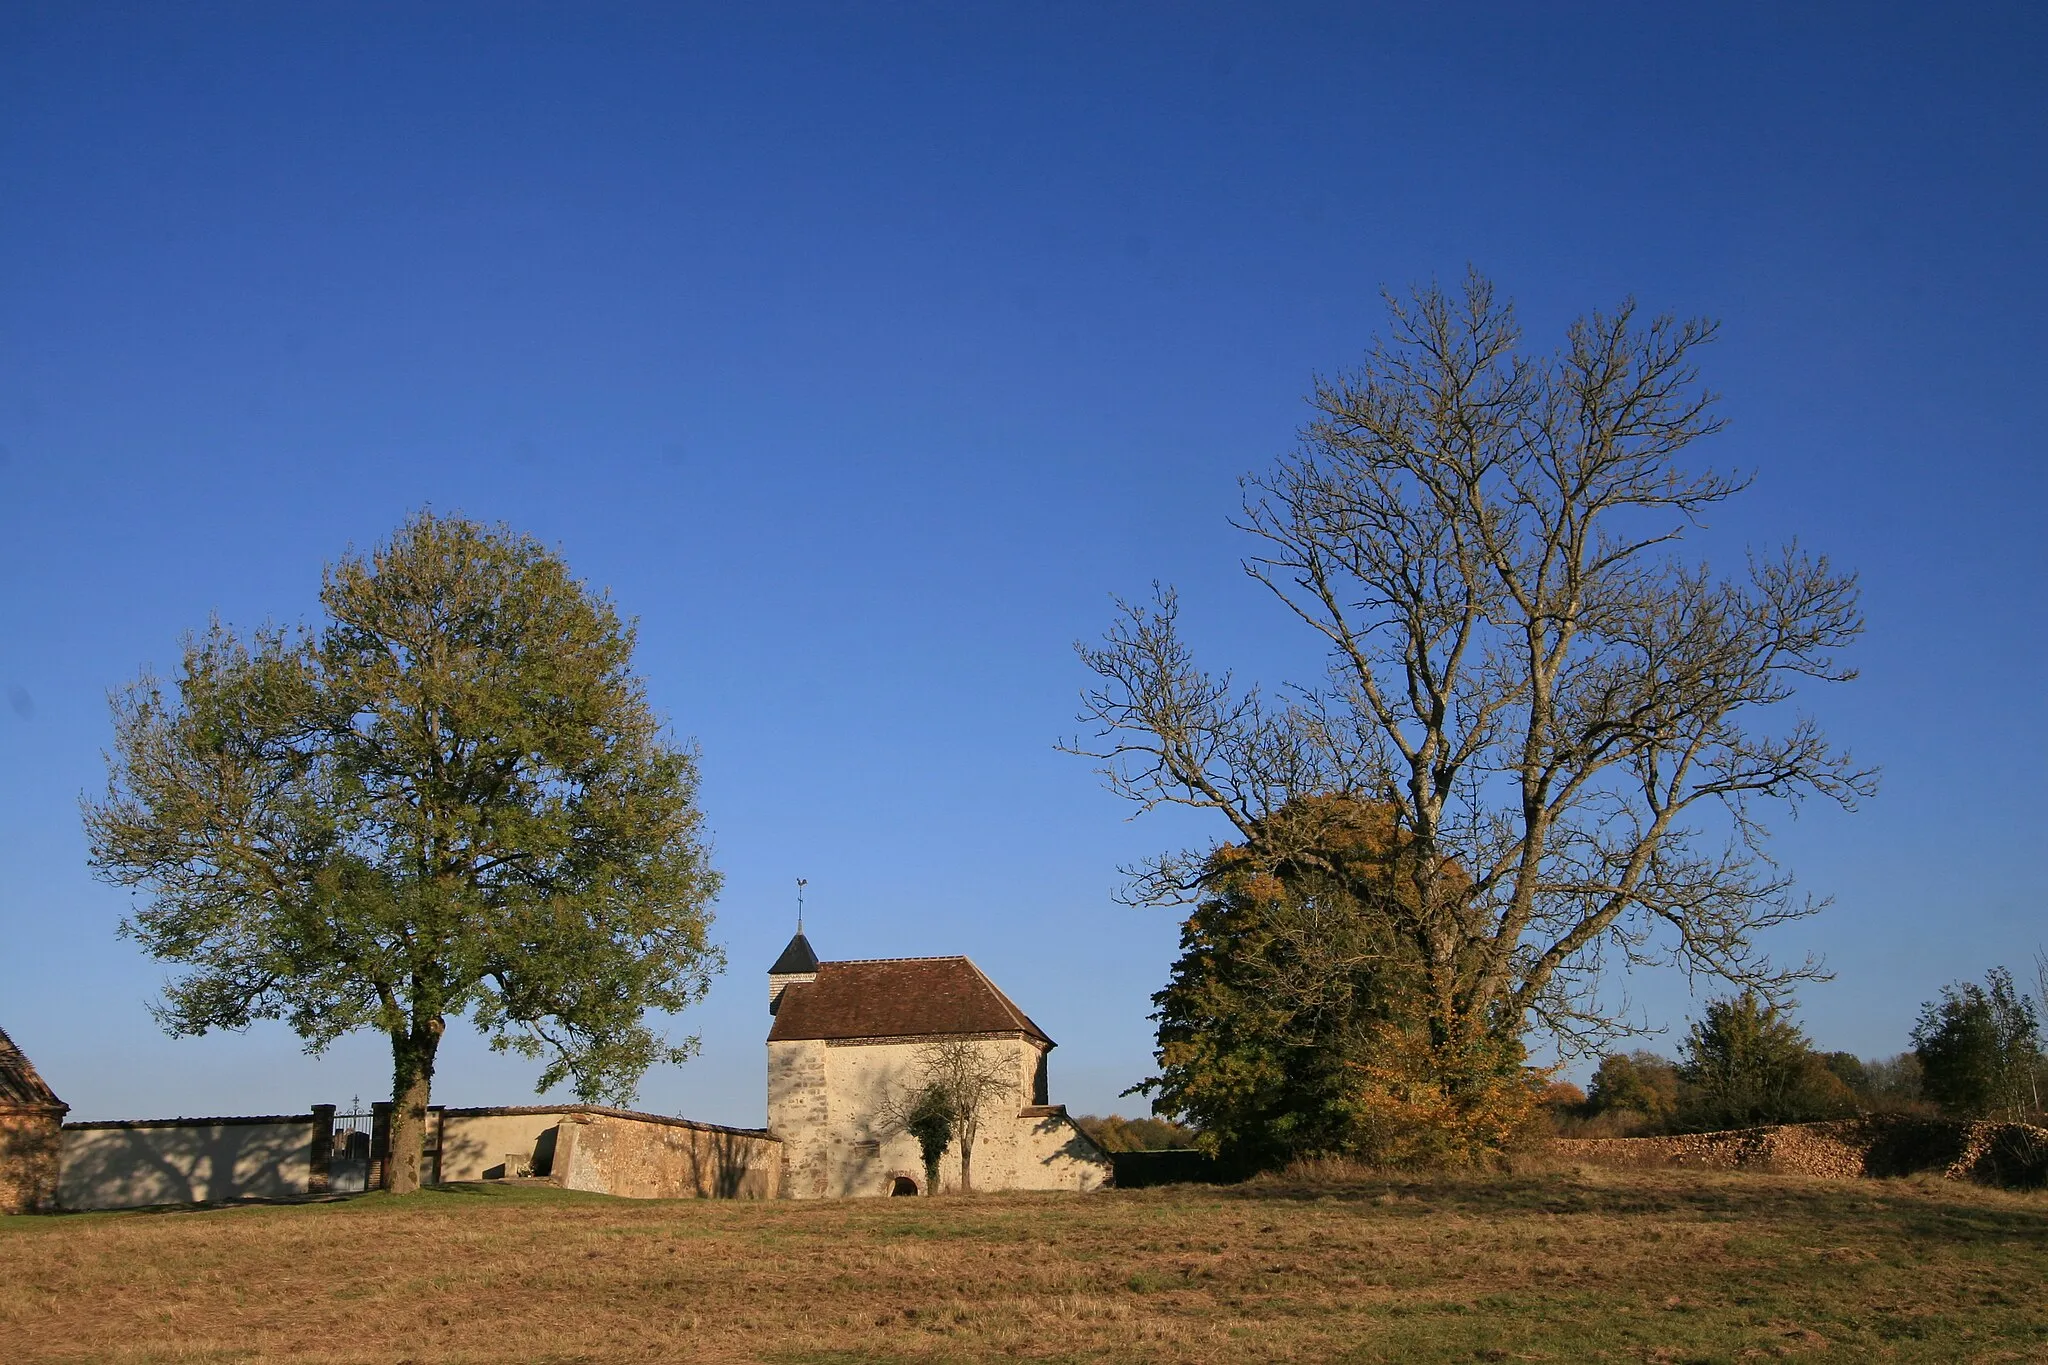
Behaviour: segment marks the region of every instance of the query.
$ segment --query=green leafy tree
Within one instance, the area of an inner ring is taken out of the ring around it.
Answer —
[[[1627,1053],[1605,1055],[1590,1081],[1586,1106],[1588,1114],[1623,1113],[1640,1116],[1649,1125],[1668,1123],[1678,1107],[1679,1069],[1669,1059],[1648,1051],[1639,1050]]]
[[[903,1120],[903,1126],[918,1143],[925,1176],[925,1193],[929,1196],[937,1193],[940,1176],[940,1162],[953,1138],[955,1115],[942,1088],[935,1084],[927,1084],[918,1091],[909,1106]]]
[[[1227,845],[1212,853],[1202,875],[1207,894],[1183,925],[1181,948],[1166,987],[1154,997],[1160,1072],[1135,1089],[1154,1096],[1155,1109],[1188,1122],[1202,1148],[1240,1169],[1268,1169],[1301,1157],[1339,1153],[1392,1164],[1470,1160],[1498,1140],[1497,1130],[1533,1120],[1540,1090],[1523,1072],[1519,1040],[1510,1036],[1475,1067],[1496,1083],[1451,1095],[1427,1066],[1429,1025],[1415,957],[1362,897],[1393,898],[1408,893],[1400,869],[1409,852],[1387,807],[1336,797],[1303,797],[1273,813],[1262,835],[1292,844],[1298,855],[1267,862],[1245,845]]]
[[[1244,483],[1245,567],[1327,657],[1327,675],[1274,695],[1200,666],[1170,588],[1123,608],[1102,642],[1078,650],[1093,677],[1080,716],[1096,735],[1065,746],[1099,761],[1106,784],[1145,811],[1170,802],[1213,814],[1260,871],[1317,863],[1331,890],[1342,890],[1417,997],[1407,1058],[1382,1070],[1388,1115],[1460,1123],[1497,1110],[1528,1029],[1545,1027],[1571,1052],[1595,1046],[1618,1031],[1599,986],[1603,964],[1671,963],[1774,995],[1818,974],[1817,964],[1773,964],[1759,942],[1765,929],[1816,910],[1767,854],[1769,811],[1814,796],[1853,806],[1874,780],[1792,705],[1852,673],[1839,658],[1862,628],[1854,579],[1791,547],[1724,578],[1676,552],[1685,531],[1742,490],[1744,480],[1687,465],[1688,448],[1721,426],[1695,363],[1714,326],[1638,315],[1633,303],[1574,322],[1556,349],[1525,347],[1512,307],[1475,273],[1458,292],[1432,286],[1388,303],[1388,332],[1356,372],[1317,382],[1296,450]],[[1298,838],[1289,803],[1327,795],[1384,805],[1403,839],[1402,894],[1389,894],[1380,868],[1352,869]],[[1128,897],[1141,903],[1203,903],[1210,849],[1194,848],[1135,867]],[[1271,1086],[1268,1066],[1245,1062],[1245,1091]],[[1215,931],[1191,922],[1190,948],[1211,952]]]
[[[1209,893],[1187,918],[1167,986],[1154,996],[1160,1073],[1133,1089],[1153,1096],[1155,1110],[1179,1117],[1195,1130],[1197,1146],[1243,1170],[1273,1168],[1299,1156],[1351,1151],[1359,1144],[1358,1069],[1397,1007],[1386,964],[1386,943],[1347,892],[1304,866],[1261,869],[1236,845],[1213,853],[1204,876]],[[1316,837],[1320,845],[1348,844],[1357,855],[1371,858],[1370,812],[1325,804],[1330,826]]]
[[[2040,1107],[2036,1085],[2042,1062],[2039,1023],[2032,999],[2018,990],[2009,971],[1995,967],[1982,986],[1964,981],[1945,988],[1940,1000],[1925,1005],[1911,1038],[1921,1068],[1923,1093],[1949,1113],[1969,1117],[2001,1117],[2018,1120]]]
[[[1863,1062],[1864,1082],[1859,1097],[1868,1108],[1890,1112],[1909,1112],[1926,1107],[1922,1070],[1918,1056],[1911,1050],[1886,1058],[1869,1059]]]
[[[1676,1118],[1679,1126],[1699,1130],[1811,1121],[1853,1113],[1854,1098],[1781,1006],[1750,990],[1737,996],[1710,1001],[1687,1035],[1678,1072],[1681,1084]]]
[[[1868,1065],[1854,1054],[1844,1051],[1837,1051],[1825,1055],[1823,1061],[1829,1072],[1860,1099],[1872,1091],[1872,1079]]]
[[[689,1056],[696,1040],[673,1044],[645,1025],[646,1010],[679,1010],[700,999],[723,959],[706,938],[718,881],[703,843],[694,754],[668,742],[631,667],[634,629],[538,542],[512,531],[422,512],[369,556],[347,555],[327,571],[320,596],[327,620],[315,631],[260,630],[243,639],[217,622],[188,642],[175,684],[146,675],[117,696],[108,791],[84,810],[96,872],[149,898],[121,927],[156,958],[188,969],[168,984],[157,1017],[174,1036],[284,1019],[315,1053],[355,1029],[381,1030],[392,1046],[395,1103],[389,1188],[416,1190],[437,1049],[448,1021],[467,1014],[496,1047],[547,1060],[538,1088],[569,1082],[581,1099],[627,1102],[648,1065]]]

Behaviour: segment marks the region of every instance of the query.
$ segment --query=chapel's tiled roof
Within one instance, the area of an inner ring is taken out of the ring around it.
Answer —
[[[791,984],[782,997],[768,1041],[861,1039],[1020,1032],[1051,1047],[1053,1041],[965,956],[818,963],[816,980]]]
[[[31,1109],[63,1109],[67,1108],[45,1082],[4,1031],[0,1029],[0,1111]]]

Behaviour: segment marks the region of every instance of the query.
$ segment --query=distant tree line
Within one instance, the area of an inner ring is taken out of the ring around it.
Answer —
[[[1073,1119],[1077,1126],[1103,1150],[1110,1153],[1177,1150],[1190,1149],[1196,1147],[1196,1133],[1187,1126],[1156,1116],[1128,1118],[1112,1114],[1107,1116],[1083,1115]]]
[[[1183,924],[1180,956],[1155,1000],[1160,1070],[1134,1090],[1183,1127],[1188,1142],[1238,1172],[1276,1169],[1303,1158],[1342,1156],[1389,1165],[1424,1166],[1469,1162],[1553,1135],[1611,1136],[1715,1130],[1899,1112],[2040,1121],[2044,1074],[2040,999],[1998,968],[1980,982],[1954,982],[1921,1009],[1907,1052],[1873,1060],[1816,1046],[1800,1026],[1785,995],[1751,987],[1708,1002],[1672,1057],[1641,1050],[1606,1053],[1586,1088],[1549,1082],[1543,1068],[1497,1060],[1488,1096],[1460,1107],[1444,1101],[1427,1068],[1427,1002],[1412,990],[1411,961],[1352,890],[1378,883],[1387,900],[1405,894],[1397,872],[1411,847],[1384,806],[1338,798],[1305,798],[1284,809],[1284,817],[1313,827],[1317,861],[1339,869],[1333,876],[1307,861],[1263,867],[1233,844],[1215,850],[1203,872],[1206,895]],[[2048,958],[2036,986],[2048,991]]]
[[[1905,1052],[1873,1059],[1816,1047],[1786,1004],[1750,990],[1708,1001],[1679,1044],[1676,1058],[1643,1049],[1606,1053],[1585,1087],[1549,1080],[1542,1068],[1522,1068],[1521,1101],[1496,1107],[1520,1126],[1500,1138],[1503,1147],[1558,1136],[1641,1136],[1808,1122],[1887,1113],[2047,1123],[2048,1055],[2040,1024],[2048,999],[2048,954],[2041,956],[2032,994],[2006,968],[1991,969],[1984,981],[1951,983],[1921,1009]],[[1246,904],[1213,903],[1189,922],[1189,950],[1159,1002],[1168,1069],[1152,1086],[1185,1121],[1086,1117],[1076,1122],[1111,1153],[1197,1147],[1236,1171],[1270,1170],[1304,1158],[1344,1154],[1400,1164],[1432,1164],[1443,1155],[1416,1145],[1442,1128],[1420,1123],[1406,1146],[1390,1140],[1385,1112],[1362,1099],[1353,1077],[1369,1068],[1384,1068],[1388,1039],[1401,1037],[1373,1002],[1370,955],[1359,954],[1355,991],[1306,1009],[1298,995],[1256,989],[1275,967],[1309,952],[1298,906],[1281,914],[1268,903],[1249,933]]]
[[[1991,969],[1983,983],[1954,982],[1923,1007],[1911,1034],[1912,1049],[1888,1058],[1863,1059],[1845,1051],[1821,1052],[1783,1008],[1751,992],[1711,1001],[1684,1038],[1676,1060],[1645,1050],[1605,1055],[1587,1086],[1553,1085],[1544,1095],[1556,1132],[1578,1136],[1627,1136],[1815,1121],[1871,1113],[1896,1112],[2040,1123],[2048,1060],[2042,1046],[2041,1009],[2048,992],[2048,956],[2037,963],[2039,996],[2029,996],[2006,968]]]

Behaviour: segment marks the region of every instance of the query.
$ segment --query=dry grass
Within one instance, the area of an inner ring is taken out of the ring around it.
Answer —
[[[1832,1360],[2048,1360],[2048,1199],[1924,1180],[1831,1182],[1765,1175],[1587,1169],[1482,1177],[1323,1176],[1227,1189],[1184,1187],[1093,1195],[765,1204],[627,1202],[534,1189],[483,1188],[323,1205],[0,1219],[0,1359],[133,1362],[767,1361],[1132,1360],[1189,1362],[1518,1360],[1737,1361],[1832,1351]]]

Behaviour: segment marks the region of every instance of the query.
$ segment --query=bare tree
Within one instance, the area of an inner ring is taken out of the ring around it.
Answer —
[[[936,1085],[922,1080],[886,1097],[875,1114],[876,1126],[883,1130],[907,1133],[918,1143],[925,1179],[924,1193],[929,1196],[937,1192],[942,1157],[953,1138],[954,1117],[945,1093]]]
[[[1399,894],[1372,882],[1351,889],[1412,962],[1436,1058],[1514,1054],[1531,1024],[1549,1027],[1568,1051],[1595,1046],[1623,1030],[1597,989],[1603,962],[1665,962],[1775,996],[1819,966],[1777,967],[1755,945],[1759,930],[1815,912],[1765,851],[1765,813],[1817,795],[1850,807],[1875,784],[1803,714],[1784,715],[1801,684],[1853,677],[1835,656],[1862,628],[1854,579],[1789,546],[1729,580],[1677,557],[1676,541],[1748,481],[1679,467],[1680,452],[1721,425],[1692,360],[1713,324],[1638,318],[1634,303],[1577,321],[1553,355],[1526,351],[1511,307],[1476,273],[1456,296],[1434,286],[1388,302],[1391,330],[1356,373],[1318,382],[1297,450],[1245,482],[1241,528],[1258,543],[1243,567],[1322,640],[1330,660],[1325,681],[1273,698],[1198,667],[1178,628],[1176,594],[1156,586],[1151,603],[1126,603],[1103,643],[1078,649],[1096,678],[1081,713],[1098,737],[1064,746],[1102,761],[1107,784],[1145,810],[1168,802],[1220,812],[1239,846],[1268,867],[1310,867],[1342,883],[1346,864],[1323,856],[1325,794],[1384,805],[1399,830]],[[1134,868],[1130,899],[1161,904],[1196,894],[1209,850],[1192,850]]]
[[[973,1148],[983,1116],[994,1106],[1011,1098],[1020,1086],[1013,1059],[989,1051],[971,1038],[945,1038],[921,1045],[916,1056],[923,1088],[937,1094],[951,1119],[953,1139],[961,1152],[961,1192],[971,1192]]]

